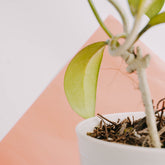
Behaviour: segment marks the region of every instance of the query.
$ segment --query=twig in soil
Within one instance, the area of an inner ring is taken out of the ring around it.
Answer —
[[[150,137],[148,136],[146,136],[142,144],[142,145],[144,148],[147,143],[148,140],[148,145],[151,146],[150,139]]]
[[[105,122],[106,121],[102,121],[104,122],[105,134],[107,140],[108,138],[108,133],[107,126]]]
[[[143,135],[148,135],[148,128],[146,128],[137,132],[140,134]]]
[[[163,98],[159,100],[157,104],[156,109],[158,109],[161,102],[164,101],[165,101],[165,98]]]
[[[165,101],[163,101],[161,109],[156,110],[155,113],[156,114],[157,114],[162,111],[165,110]]]
[[[98,112],[97,116],[100,117],[105,120],[114,125],[117,125],[117,123],[109,120],[100,114]]]
[[[123,123],[119,131],[119,135],[123,135],[124,132],[127,126],[127,123]]]
[[[162,119],[164,111],[163,112],[164,108],[165,102],[163,101],[161,114],[160,119],[159,125],[162,126]]]
[[[101,118],[100,123],[97,127],[94,128],[93,132],[86,134],[88,135],[95,138],[104,140],[104,141],[120,143],[146,147],[152,147],[150,138],[149,133],[146,122],[146,117],[136,120],[135,121],[134,116],[132,116],[132,120],[128,117],[123,120],[118,119],[118,121],[116,122],[110,120],[103,116],[99,114],[98,113],[97,117]],[[160,103],[162,103],[162,105],[161,109],[160,109],[155,112],[157,128],[158,128],[158,132],[160,136],[160,139],[162,144],[162,148],[165,148],[165,118],[164,114],[165,104],[165,98],[163,99],[162,99],[158,102],[157,107],[160,107]]]
[[[163,134],[165,131],[165,127],[164,127],[158,132],[159,134],[159,136]]]

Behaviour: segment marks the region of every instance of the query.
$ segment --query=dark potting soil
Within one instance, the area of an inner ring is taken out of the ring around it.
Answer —
[[[135,121],[133,115],[131,120],[130,117],[128,117],[121,121],[119,118],[117,122],[111,121],[103,116],[97,113],[97,117],[100,118],[100,124],[94,128],[93,132],[88,132],[87,135],[91,136],[91,137],[110,142],[113,142],[126,144],[138,146],[148,147],[152,147],[148,130],[146,122],[146,117],[136,120]],[[156,106],[154,106],[157,126],[158,131],[162,145],[162,148],[165,148],[165,118],[164,114],[165,104],[165,97],[158,102]],[[162,107],[159,109],[160,105]]]

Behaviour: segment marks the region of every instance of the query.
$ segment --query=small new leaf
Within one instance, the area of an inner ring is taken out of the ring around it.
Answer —
[[[163,23],[165,23],[165,12],[163,12],[155,16],[151,19],[150,20],[148,24],[149,28],[150,27]]]
[[[141,8],[143,8],[143,4],[144,6],[145,4],[144,9],[142,12],[147,15],[150,19],[159,13],[163,6],[165,2],[165,0],[128,0],[129,5],[132,15],[134,16],[138,13]]]
[[[165,23],[165,12],[163,12],[151,18],[147,25],[142,29],[137,38],[137,39],[141,37],[139,36],[143,36],[141,35],[143,34],[152,27],[157,25],[160,24]]]
[[[138,13],[137,12],[139,5],[139,0],[128,0],[128,5],[129,3],[130,10],[133,16],[134,16]]]
[[[97,82],[100,66],[102,60],[103,54],[104,49],[107,44],[106,42],[97,42],[86,47],[79,52],[77,54],[71,61],[65,73],[64,82],[64,89],[69,103],[74,111],[80,115],[81,117],[86,118],[93,117],[95,113],[96,92],[97,86]]]
[[[163,6],[165,2],[165,0],[154,0],[148,9],[146,13],[146,14],[150,19],[159,13]]]

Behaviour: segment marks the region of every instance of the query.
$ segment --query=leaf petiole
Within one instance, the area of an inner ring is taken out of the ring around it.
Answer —
[[[113,35],[107,28],[103,22],[96,9],[92,1],[93,0],[88,0],[90,6],[98,22],[107,35],[111,38],[113,37]]]
[[[128,19],[125,14],[124,11],[119,5],[116,1],[112,0],[108,0],[115,8],[118,12],[119,13],[121,18],[122,18],[124,30],[125,33],[128,33]]]

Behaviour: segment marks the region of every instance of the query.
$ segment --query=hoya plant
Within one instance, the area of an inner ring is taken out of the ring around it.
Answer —
[[[95,106],[96,98],[97,82],[100,66],[102,59],[104,50],[106,46],[109,48],[109,54],[112,56],[120,56],[126,63],[128,65],[126,69],[130,73],[136,72],[138,76],[139,82],[139,89],[141,92],[143,103],[145,107],[146,119],[147,124],[151,141],[153,147],[160,148],[161,146],[160,140],[157,129],[155,116],[153,108],[152,100],[148,84],[145,70],[148,66],[150,61],[150,55],[143,55],[140,47],[135,47],[135,42],[148,30],[154,26],[165,22],[165,12],[160,12],[164,4],[165,0],[128,0],[129,7],[131,12],[134,19],[134,23],[130,31],[128,28],[128,21],[124,12],[121,8],[119,4],[114,0],[108,0],[116,9],[120,15],[122,19],[123,25],[123,33],[115,35],[107,28],[101,19],[92,1],[88,0],[90,6],[98,22],[109,38],[107,41],[102,41],[91,44],[79,51],[75,57],[70,62],[66,71],[64,81],[64,85],[65,93],[70,104],[73,110],[83,118],[89,118],[95,116]],[[150,19],[143,28],[140,28],[141,23],[143,15],[145,15]],[[124,39],[124,43],[122,45],[119,41],[120,37]]]

